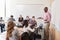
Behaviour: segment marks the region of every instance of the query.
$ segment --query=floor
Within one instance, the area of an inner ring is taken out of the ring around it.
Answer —
[[[55,31],[55,40],[60,40],[60,31]]]
[[[5,40],[6,36],[6,32],[2,32],[4,33],[0,33],[0,40]]]

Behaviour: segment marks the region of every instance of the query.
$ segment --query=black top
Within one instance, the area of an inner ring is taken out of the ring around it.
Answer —
[[[23,26],[28,27],[28,20],[24,20],[23,22]]]

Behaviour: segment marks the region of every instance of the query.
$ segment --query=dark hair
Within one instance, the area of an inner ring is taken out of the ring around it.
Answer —
[[[20,19],[19,17],[18,22],[22,22],[23,21],[23,17],[21,18]]]
[[[48,11],[48,7],[45,7],[44,10],[46,13]]]
[[[12,17],[13,17],[13,15],[9,16]]]
[[[25,16],[28,17],[30,16]]]
[[[35,16],[32,16],[32,18],[35,18]]]
[[[31,40],[28,38],[30,38],[29,34],[26,32],[24,32],[21,37],[22,40]]]
[[[2,16],[1,19],[3,18]]]
[[[48,9],[48,7],[43,8],[46,9]]]

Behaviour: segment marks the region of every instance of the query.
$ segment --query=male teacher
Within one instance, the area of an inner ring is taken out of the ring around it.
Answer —
[[[44,31],[44,36],[46,40],[49,40],[49,28],[51,19],[51,15],[49,11],[48,12],[48,7],[45,7],[44,10],[44,16],[39,18],[44,20],[45,27],[44,25],[45,33]]]

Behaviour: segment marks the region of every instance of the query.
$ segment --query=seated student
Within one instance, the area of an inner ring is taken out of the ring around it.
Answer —
[[[25,24],[24,26],[22,25],[20,25],[14,28],[17,30],[18,30],[20,38],[20,40],[29,40],[29,35],[27,31],[25,30],[27,29],[24,29]]]
[[[30,20],[29,16],[26,16],[26,18],[23,22],[23,27],[25,24],[25,27],[28,27],[29,21]]]
[[[18,20],[19,22],[23,22],[24,19],[23,18],[21,14]]]
[[[23,26],[26,27],[28,27],[28,21],[26,20],[23,21]]]
[[[9,21],[15,21],[14,17],[13,19],[14,16],[12,14],[8,20]]]
[[[30,28],[27,30],[31,31],[29,32],[30,36],[30,40],[36,40],[36,38],[41,38],[41,35],[35,33],[36,27],[37,27],[37,23],[35,19],[35,16],[32,16],[32,18],[29,23],[30,24]]]
[[[11,21],[9,21],[7,27],[7,31],[6,40],[20,40],[19,36],[18,31],[14,29],[15,23]]]
[[[27,28],[26,28],[29,34],[29,39],[32,40],[36,40],[36,38],[41,39],[41,35],[35,33],[36,29],[37,28],[33,28],[33,30],[30,26],[32,25],[30,23]]]
[[[0,23],[1,31],[2,33],[5,29],[5,24],[3,19],[2,18],[1,16],[0,19]]]
[[[32,30],[34,27],[37,27],[37,23],[35,19],[35,16],[32,16],[32,18],[29,22],[29,24],[31,24],[30,28],[31,26]]]
[[[30,36],[29,39],[32,40],[34,39],[34,33],[35,29],[33,27],[33,30],[30,26],[32,25],[30,23],[29,26],[27,28],[29,35]]]
[[[19,17],[17,24],[15,25],[20,28],[21,26],[23,28],[24,21],[21,21]]]

